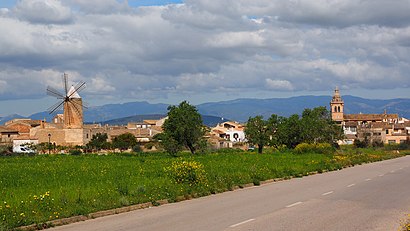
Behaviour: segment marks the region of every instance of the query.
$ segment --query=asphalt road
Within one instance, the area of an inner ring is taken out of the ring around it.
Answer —
[[[357,166],[337,171],[263,185],[181,202],[104,217],[54,228],[53,230],[82,230],[87,231],[96,230],[165,230],[169,231],[202,230],[297,230],[390,230],[397,231],[401,221],[410,211],[410,155],[401,158]]]

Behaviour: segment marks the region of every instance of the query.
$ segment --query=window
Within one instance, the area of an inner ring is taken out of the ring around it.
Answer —
[[[389,130],[387,128],[386,130],[386,134],[389,134]]]

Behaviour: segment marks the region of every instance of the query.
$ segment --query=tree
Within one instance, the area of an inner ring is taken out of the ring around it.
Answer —
[[[195,153],[205,132],[202,122],[202,116],[198,113],[196,108],[185,101],[183,101],[177,106],[168,106],[168,119],[166,119],[163,125],[164,134],[163,138],[167,140],[163,140],[164,143],[168,143],[173,150],[179,150],[178,146],[182,146],[188,148],[193,155]]]
[[[278,123],[277,136],[279,143],[283,144],[290,148],[294,148],[295,147],[302,142],[307,143],[326,143],[333,144],[335,140],[337,140],[341,138],[343,134],[341,127],[337,125],[331,120],[331,116],[329,111],[327,111],[326,107],[318,107],[311,109],[305,109],[300,117],[296,113],[288,118],[280,118]]]
[[[259,146],[258,147],[258,153],[262,154],[264,146],[267,145],[270,139],[271,132],[268,126],[268,122],[264,120],[262,116],[257,116],[255,117],[250,117],[247,122],[245,130],[245,134],[248,141],[248,143]]]
[[[98,133],[93,135],[91,140],[88,142],[87,147],[93,150],[97,150],[98,151],[102,149],[106,149],[108,146],[108,141],[107,143],[108,137],[109,136],[105,133]]]
[[[115,149],[116,148],[120,149],[120,151],[123,151],[135,146],[137,143],[136,139],[134,135],[130,133],[125,133],[113,138],[112,144]]]
[[[281,118],[279,123],[278,124],[277,133],[278,143],[285,145],[289,148],[293,148],[297,146],[298,144],[302,142],[301,133],[301,129],[299,117],[299,116],[295,114],[287,118],[283,117]]]
[[[333,144],[335,140],[340,139],[343,133],[341,127],[337,125],[332,121],[330,112],[324,107],[318,107],[311,109],[305,109],[302,114],[301,123],[301,128],[302,138],[303,142],[310,143],[326,143]]]
[[[278,136],[278,129],[280,122],[283,118],[275,114],[272,114],[270,118],[268,119],[267,123],[269,131],[270,138],[269,139],[269,145],[277,148],[280,144]]]

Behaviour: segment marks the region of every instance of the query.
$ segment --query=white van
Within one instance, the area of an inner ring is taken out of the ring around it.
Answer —
[[[29,147],[32,145],[34,145],[38,144],[38,140],[28,139],[17,139],[13,140],[13,152],[16,153],[34,153],[37,152]]]
[[[35,151],[31,149],[27,148],[29,147],[18,146],[17,147],[13,147],[13,152],[18,153],[35,153]]]

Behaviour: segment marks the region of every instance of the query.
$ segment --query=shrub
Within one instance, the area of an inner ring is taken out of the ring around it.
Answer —
[[[357,148],[365,148],[369,146],[369,143],[367,139],[365,139],[362,141],[358,139],[355,139],[353,145]]]
[[[144,143],[144,148],[147,148],[145,149],[151,150],[154,146],[155,148],[155,143],[153,142],[149,142],[145,144]]]
[[[322,154],[335,151],[331,144],[327,143],[315,143],[311,144],[307,143],[301,143],[296,146],[294,150],[295,152],[300,154],[303,153],[310,153],[308,152],[315,153],[320,153]]]
[[[142,149],[140,145],[138,144],[134,146],[133,145],[132,151],[137,153],[142,152]]]
[[[70,150],[69,153],[71,155],[81,155],[82,153],[82,151],[78,149],[72,149],[74,150]]]
[[[182,183],[186,183],[190,185],[203,184],[207,183],[206,182],[206,174],[203,166],[201,163],[194,161],[183,161],[180,160],[172,162],[171,166],[167,167],[164,169],[167,174],[177,183],[181,184]]]
[[[377,141],[373,141],[372,146],[373,147],[383,147],[384,145],[382,141],[381,141],[375,140]]]
[[[0,156],[3,155],[5,156],[13,154],[12,153],[12,146],[10,145],[6,145],[8,146],[0,146]]]

